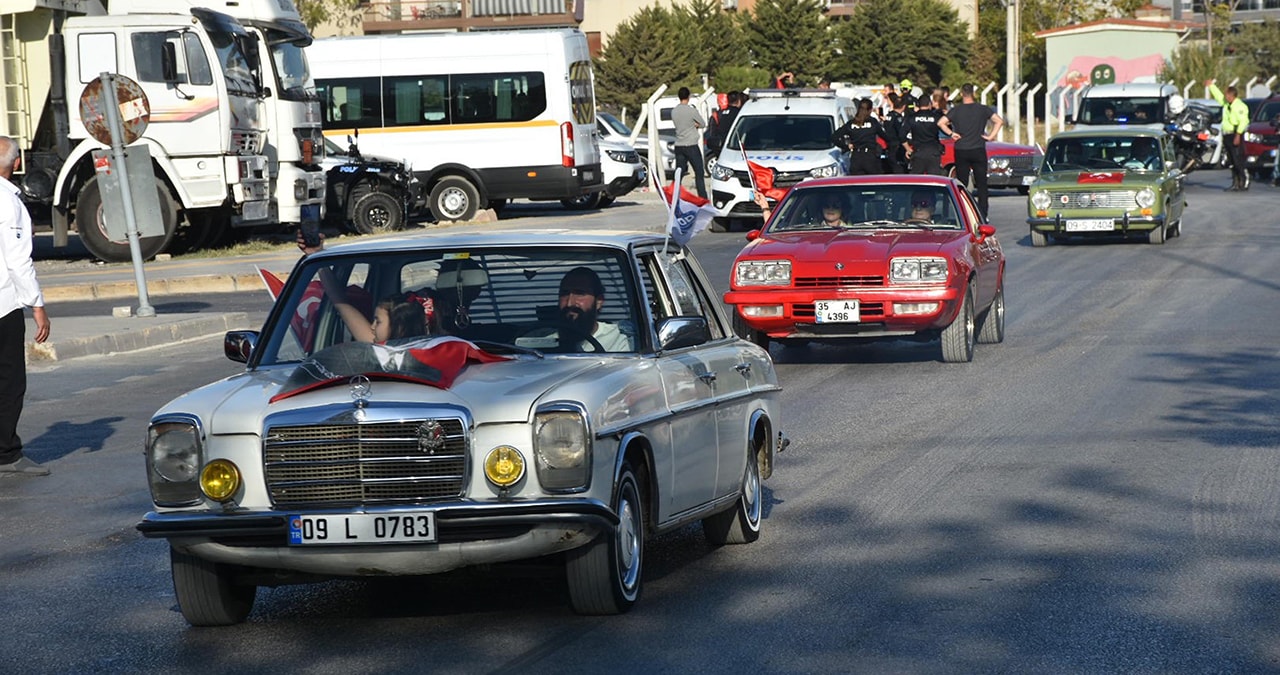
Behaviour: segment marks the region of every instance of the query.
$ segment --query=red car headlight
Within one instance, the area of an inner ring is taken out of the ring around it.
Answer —
[[[903,257],[890,259],[890,278],[891,282],[908,283],[944,283],[948,280],[949,267],[946,258],[928,256],[930,257]]]

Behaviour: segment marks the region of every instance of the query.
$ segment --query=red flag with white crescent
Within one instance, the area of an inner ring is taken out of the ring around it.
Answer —
[[[1115,184],[1122,183],[1125,175],[1124,172],[1083,172],[1078,175],[1077,184]]]

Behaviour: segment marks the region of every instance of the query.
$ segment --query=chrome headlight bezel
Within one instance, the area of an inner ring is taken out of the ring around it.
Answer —
[[[771,260],[741,260],[736,262],[734,266],[734,285],[740,287],[763,286],[790,286],[792,277],[792,261],[788,259],[773,259]]]
[[[890,259],[890,283],[930,283],[945,284],[949,277],[949,264],[946,258],[938,256],[903,256]]]
[[[1140,208],[1150,208],[1157,202],[1157,193],[1150,187],[1144,187],[1135,194],[1135,200]]]
[[[1048,209],[1052,202],[1052,198],[1047,191],[1042,190],[1040,191],[1033,191],[1029,197],[1030,202],[1035,209],[1044,210]]]
[[[539,482],[544,491],[555,493],[580,492],[589,489],[592,463],[592,437],[590,421],[585,408],[575,402],[556,402],[539,407],[534,417],[533,433],[534,463]]]
[[[711,166],[711,170],[710,172],[713,179],[723,181],[730,181],[734,176],[734,170],[718,163],[716,163]]]
[[[145,450],[146,469],[152,500],[157,506],[177,507],[194,505],[202,500],[199,480],[204,463],[203,430],[199,417],[183,414],[173,414],[154,418],[148,428]]]
[[[991,158],[989,162],[989,169],[1004,170],[1009,168],[1011,158],[1003,156]]]

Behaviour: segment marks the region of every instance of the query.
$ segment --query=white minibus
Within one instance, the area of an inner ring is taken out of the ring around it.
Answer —
[[[601,190],[602,174],[596,131],[593,72],[586,36],[577,29],[378,35],[318,39],[306,50],[321,101],[323,134],[345,148],[347,136],[357,134],[361,151],[405,160],[422,183],[429,207],[436,220],[468,220],[487,205],[498,206],[513,198],[566,199]]]

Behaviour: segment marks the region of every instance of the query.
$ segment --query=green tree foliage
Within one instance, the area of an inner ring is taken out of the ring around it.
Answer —
[[[1264,79],[1280,73],[1280,22],[1269,18],[1260,23],[1250,23],[1239,26],[1238,30],[1230,33],[1223,40],[1225,50],[1228,55],[1229,68],[1239,73],[1242,83],[1255,76]],[[1221,80],[1227,79],[1220,75],[1215,75]]]
[[[595,62],[596,96],[601,105],[607,107],[637,109],[659,85],[666,84],[673,89],[683,85],[695,90],[700,89],[699,66],[703,46],[691,38],[686,26],[680,24],[675,13],[664,7],[645,7],[619,27]]]
[[[324,23],[338,20],[355,11],[361,0],[295,0],[295,4],[303,22],[310,31],[314,31],[316,27]]]
[[[822,3],[818,0],[759,0],[753,7],[751,19],[742,24],[748,50],[753,58],[753,66],[769,71],[772,77],[785,71],[793,72],[802,84],[813,86],[824,77],[831,77],[833,46],[827,21],[822,11]]]
[[[919,84],[932,85],[942,83],[944,65],[949,61],[965,63],[970,55],[970,44],[965,25],[959,21],[958,13],[942,0],[868,0],[858,5],[847,21],[841,22],[836,29],[836,41],[842,55],[836,59],[834,70],[835,79],[866,83],[895,82],[905,77]]]
[[[678,5],[673,10],[674,17],[679,24],[687,26],[691,29],[686,38],[703,48],[695,50],[696,72],[709,74],[715,80],[719,69],[726,67],[750,65],[749,55],[744,48],[744,41],[741,29],[730,14],[723,11],[721,0],[689,0],[688,5]]]
[[[736,90],[741,91],[748,89],[770,88],[776,75],[765,70],[748,66],[722,66],[717,70],[714,85],[717,92],[725,93]]]

